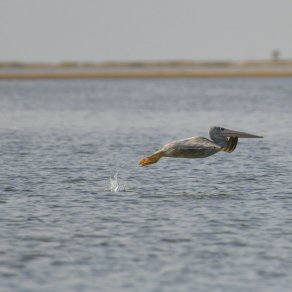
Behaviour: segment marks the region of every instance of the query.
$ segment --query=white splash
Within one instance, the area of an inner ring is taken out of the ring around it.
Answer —
[[[126,185],[121,185],[118,180],[118,173],[114,173],[116,174],[112,177],[110,177],[110,191],[113,192],[121,192],[119,191],[125,192],[126,190]]]

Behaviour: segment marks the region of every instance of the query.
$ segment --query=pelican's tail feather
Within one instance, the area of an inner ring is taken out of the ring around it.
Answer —
[[[139,162],[141,166],[145,166],[155,163],[163,156],[164,156],[164,155],[163,151],[159,151],[148,157],[144,158]]]

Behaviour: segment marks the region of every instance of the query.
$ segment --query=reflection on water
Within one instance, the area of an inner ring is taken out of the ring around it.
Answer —
[[[291,240],[292,188],[291,183],[292,161],[291,135],[292,79],[203,79],[31,81],[0,81],[0,226],[1,230],[0,249],[0,286],[3,291],[40,291],[92,291],[210,291],[214,290],[231,291],[289,291],[291,286],[292,255]],[[169,141],[197,135],[207,137],[209,126],[217,125],[263,135],[264,139],[240,140],[233,154],[220,153],[205,159],[178,159],[164,158],[146,169],[139,166],[139,160],[153,152]],[[118,171],[108,180],[113,168]]]

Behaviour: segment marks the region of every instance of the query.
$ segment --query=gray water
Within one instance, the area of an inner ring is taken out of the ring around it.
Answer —
[[[177,79],[41,81],[0,81],[0,291],[290,291],[292,286],[292,130],[292,79]],[[197,135],[208,136],[208,128],[217,125],[262,135],[265,139],[242,139],[232,154],[220,153],[205,159],[178,159],[164,158],[152,166],[141,168],[138,163],[141,158],[150,154],[169,141]],[[111,192],[109,179],[117,173],[121,184],[126,186],[125,191]]]

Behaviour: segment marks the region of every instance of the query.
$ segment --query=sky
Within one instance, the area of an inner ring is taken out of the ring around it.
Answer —
[[[286,0],[0,0],[0,61],[49,62],[76,61],[92,61],[96,62],[113,61],[166,60],[243,60],[270,59],[272,50],[278,49],[281,53],[280,57],[286,59],[292,59],[292,0]]]

